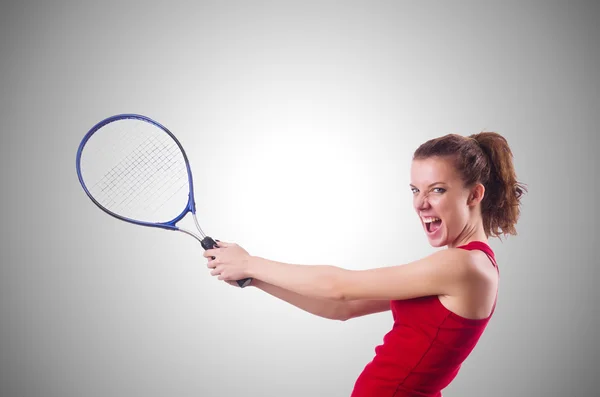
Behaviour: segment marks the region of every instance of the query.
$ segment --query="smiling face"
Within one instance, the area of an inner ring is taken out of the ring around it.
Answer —
[[[429,157],[431,158],[413,160],[411,168],[411,188],[413,192],[413,204],[430,243],[433,247],[440,247],[444,246],[455,247],[463,244],[473,239],[485,240],[480,214],[477,205],[482,199],[484,190],[483,186],[479,184],[470,189],[465,187],[460,175],[456,170],[452,159],[447,157]]]

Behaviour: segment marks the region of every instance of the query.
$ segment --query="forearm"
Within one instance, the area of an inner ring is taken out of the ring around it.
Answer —
[[[348,277],[350,271],[338,267],[327,265],[300,265],[278,262],[258,257],[251,257],[249,260],[250,277],[261,280],[267,283],[298,294],[304,296],[315,298],[321,298],[335,300],[343,300],[339,290],[340,280],[344,277]]]
[[[347,316],[346,309],[347,303],[342,301],[338,301],[322,298],[304,296],[295,292],[273,285],[258,279],[253,279],[251,285],[275,297],[301,309],[302,310],[320,317],[335,320],[344,320]]]

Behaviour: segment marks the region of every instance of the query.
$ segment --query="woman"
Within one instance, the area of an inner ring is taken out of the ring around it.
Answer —
[[[283,263],[253,256],[236,244],[220,242],[218,248],[205,251],[211,274],[230,283],[248,277],[253,278],[252,285],[315,315],[340,320],[391,310],[395,325],[385,336],[382,345],[376,347],[376,356],[366,366],[355,383],[352,397],[406,397],[410,396],[441,397],[441,391],[454,379],[463,363],[475,346],[492,316],[496,303],[499,274],[493,251],[488,244],[488,238],[517,233],[515,228],[520,212],[520,197],[526,189],[517,181],[512,161],[512,153],[505,138],[494,132],[484,132],[467,137],[452,134],[427,141],[414,152],[411,168],[411,187],[415,209],[431,247],[448,247],[409,264],[354,271],[326,265],[300,265]]]

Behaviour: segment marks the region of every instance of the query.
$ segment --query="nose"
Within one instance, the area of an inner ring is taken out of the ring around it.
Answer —
[[[418,195],[415,199],[415,208],[420,211],[427,210],[430,206],[428,199],[428,197],[424,194],[422,195]]]

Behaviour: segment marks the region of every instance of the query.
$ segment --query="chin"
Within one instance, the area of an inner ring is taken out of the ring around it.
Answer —
[[[429,242],[432,247],[437,248],[443,247],[447,245],[445,242],[441,241],[434,241],[430,240]]]
[[[448,245],[448,240],[445,235],[437,236],[434,237],[427,235],[428,240],[430,245],[435,248],[443,247],[447,245]]]

